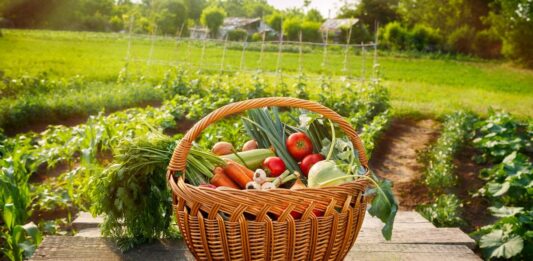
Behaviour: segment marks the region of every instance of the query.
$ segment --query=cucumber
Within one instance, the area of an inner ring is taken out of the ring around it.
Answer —
[[[238,156],[234,154],[230,154],[221,156],[221,158],[234,161],[245,166],[247,166],[252,170],[254,170],[261,167],[263,162],[266,158],[271,156],[275,156],[274,152],[269,149],[256,149],[254,150],[245,151],[241,152],[237,152]]]

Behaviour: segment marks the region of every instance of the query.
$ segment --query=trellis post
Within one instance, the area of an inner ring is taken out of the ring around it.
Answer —
[[[135,21],[135,17],[133,14],[130,18],[129,31],[128,39],[128,43],[126,57],[126,62],[129,62],[131,57],[132,38],[133,29],[134,19]]]
[[[362,41],[361,44],[361,57],[362,61],[361,76],[361,80],[363,84],[365,81],[365,77],[366,73],[365,68],[366,70],[365,66],[366,68],[365,56],[366,52],[364,43]]]
[[[266,32],[263,32],[262,37],[261,47],[259,61],[258,60],[259,64],[259,70],[262,71],[263,67],[263,60],[264,48],[265,44]]]
[[[203,69],[203,62],[205,54],[205,51],[207,39],[202,39],[202,46],[200,59],[199,64],[199,69]]]
[[[328,49],[327,51],[328,46],[329,30],[330,29],[326,29],[326,33],[325,42],[323,46],[324,46],[323,51],[323,57],[322,66],[323,72],[327,65],[327,63]]]
[[[373,82],[374,80],[377,84],[377,81],[379,81],[379,72],[378,55],[377,51],[378,43],[378,36],[377,29],[379,25],[380,24],[376,22],[375,30],[374,43],[374,48],[373,67]]]
[[[154,27],[152,31],[151,40],[151,44],[149,52],[148,62],[147,62],[150,67],[151,63],[151,62],[153,54],[155,40],[155,36],[157,29],[157,24],[154,24]]]
[[[239,70],[242,71],[244,67],[245,57],[245,53],[247,45],[248,34],[247,34],[244,40],[243,44],[243,48],[242,50],[240,63]]]
[[[303,71],[302,64],[302,32],[300,29],[299,36],[299,59],[298,57],[299,66],[298,70],[300,75],[301,75]]]
[[[348,57],[350,45],[351,36],[352,32],[352,21],[350,18],[350,28],[348,34],[348,36],[345,47],[344,59],[343,66],[343,72],[347,73],[347,66],[349,57]],[[348,75],[349,76],[350,76],[349,72]]]
[[[222,74],[224,70],[224,65],[226,52],[227,46],[228,35],[226,33],[226,36],[224,38],[224,42],[223,51],[221,59],[220,70],[220,74]]]

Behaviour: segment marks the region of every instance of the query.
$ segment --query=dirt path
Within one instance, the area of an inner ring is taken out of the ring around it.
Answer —
[[[378,141],[378,145],[373,154],[370,164],[371,169],[379,176],[391,180],[394,185],[393,190],[399,202],[400,209],[405,210],[410,210],[414,209],[416,205],[427,203],[430,199],[427,188],[421,182],[421,178],[423,174],[424,168],[423,164],[418,161],[418,153],[422,151],[438,137],[439,123],[430,119],[419,120],[403,119],[394,119],[386,132],[382,135],[382,139]]]

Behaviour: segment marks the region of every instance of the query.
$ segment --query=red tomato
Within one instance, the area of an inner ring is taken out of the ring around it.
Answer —
[[[285,164],[281,158],[272,156],[267,158],[266,158],[263,163],[263,167],[270,172],[270,176],[276,177],[281,175],[286,169],[286,168]]]
[[[300,164],[300,168],[302,171],[304,176],[308,177],[308,173],[312,166],[316,163],[325,159],[324,158],[321,154],[310,154],[305,157]]]
[[[299,161],[300,160],[301,160],[306,156],[312,153],[313,152],[313,148],[312,143],[309,137],[305,134],[301,132],[297,132],[299,133],[294,133],[290,135],[287,139],[286,144],[288,150],[292,157]]]

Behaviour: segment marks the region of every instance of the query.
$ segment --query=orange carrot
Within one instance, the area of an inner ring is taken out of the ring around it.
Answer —
[[[233,161],[233,163],[235,163],[237,167],[239,167],[252,181],[253,179],[254,171],[253,171],[242,165],[238,163]],[[230,161],[232,160],[227,160]]]
[[[227,176],[242,188],[245,188],[247,183],[251,181],[252,181],[253,176],[253,172],[245,167],[233,161],[229,160],[228,159],[226,166],[224,167],[224,171]],[[250,175],[248,171],[252,173]]]
[[[215,175],[211,179],[211,184],[212,184],[218,187],[223,186],[232,188],[239,189],[239,186],[234,182],[225,174],[223,169],[219,167],[216,167],[214,171]]]

